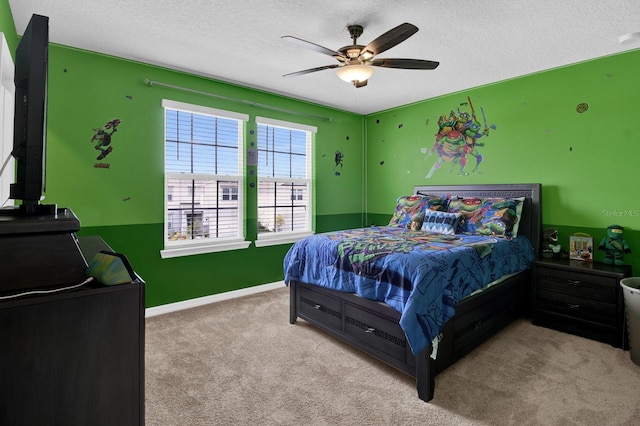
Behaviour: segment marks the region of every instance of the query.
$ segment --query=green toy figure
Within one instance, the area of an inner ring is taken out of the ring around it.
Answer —
[[[630,253],[631,251],[627,243],[623,238],[624,228],[619,225],[610,225],[607,229],[607,236],[603,238],[598,247],[601,250],[605,251],[604,263],[608,264],[623,265],[623,257],[624,253]]]

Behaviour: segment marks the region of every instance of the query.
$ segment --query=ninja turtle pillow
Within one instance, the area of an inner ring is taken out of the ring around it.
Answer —
[[[396,207],[388,226],[395,226],[418,230],[422,227],[426,211],[446,211],[448,206],[448,199],[431,195],[414,195],[412,196],[400,196],[396,201]]]
[[[462,232],[473,234],[513,238],[517,236],[518,224],[522,213],[522,209],[524,202],[524,197],[517,198],[464,198],[456,200],[452,200],[449,205],[449,212],[456,213],[461,213],[465,218],[460,230]]]

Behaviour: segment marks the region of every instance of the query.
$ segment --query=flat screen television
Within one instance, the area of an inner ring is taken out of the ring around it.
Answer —
[[[41,204],[45,194],[46,180],[46,144],[47,88],[49,31],[49,17],[33,14],[17,47],[15,55],[15,88],[14,135],[12,155],[16,164],[16,173],[14,183],[10,185],[10,198],[21,202],[18,210],[19,214],[28,216],[39,215],[55,215],[56,206]]]

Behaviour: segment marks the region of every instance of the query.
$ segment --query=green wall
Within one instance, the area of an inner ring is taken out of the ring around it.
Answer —
[[[247,149],[255,138],[255,115],[317,126],[315,153],[316,222],[318,231],[358,226],[362,223],[362,200],[363,186],[363,129],[361,116],[165,69],[54,45],[50,47],[48,123],[48,151],[47,201],[72,208],[83,224],[79,235],[100,235],[116,250],[127,254],[137,271],[147,282],[147,306],[153,306],[281,280],[283,276],[282,261],[289,245],[258,248],[252,245],[249,249],[169,259],[160,259],[160,251],[163,247],[163,199],[164,195],[163,154],[163,110],[160,102],[164,98],[250,114],[246,129]],[[103,161],[97,161],[98,152],[91,141],[95,130],[114,118],[122,120],[112,137],[112,151]],[[248,240],[255,240],[257,231],[256,196],[254,173],[246,181],[246,231]],[[336,175],[334,158],[336,149],[344,152],[344,168]],[[257,103],[303,114],[330,118],[331,121],[258,107]],[[146,79],[189,89],[189,91],[146,84]],[[219,97],[248,101],[254,104],[226,100]],[[109,164],[108,168],[94,167],[98,163]]]
[[[571,232],[586,232],[593,235],[596,245],[605,235],[606,226],[616,223],[625,227],[625,237],[634,252],[624,258],[640,274],[640,189],[639,185],[640,124],[640,79],[637,72],[640,67],[640,49],[630,52],[469,90],[366,116],[367,162],[367,222],[382,222],[391,216],[397,195],[409,193],[414,185],[440,184],[519,183],[538,182],[542,184],[543,227],[557,227],[566,249]],[[483,157],[477,174],[473,173],[474,159],[468,156],[467,175],[459,175],[458,165],[449,172],[451,163],[446,163],[430,177],[426,178],[438,155],[426,156],[434,143],[440,115],[460,110],[470,112],[469,98],[480,123],[484,129],[483,110],[490,128],[489,135],[476,139],[485,146],[477,147]],[[589,109],[578,113],[578,105],[585,103]],[[603,258],[599,251],[596,260]]]

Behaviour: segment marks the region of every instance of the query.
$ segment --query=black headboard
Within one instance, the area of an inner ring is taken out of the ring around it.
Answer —
[[[541,184],[537,183],[533,184],[494,184],[472,185],[448,185],[414,186],[414,194],[431,195],[448,195],[452,197],[525,197],[525,200],[518,230],[518,235],[525,235],[531,242],[535,249],[536,257],[540,256],[541,228]]]

